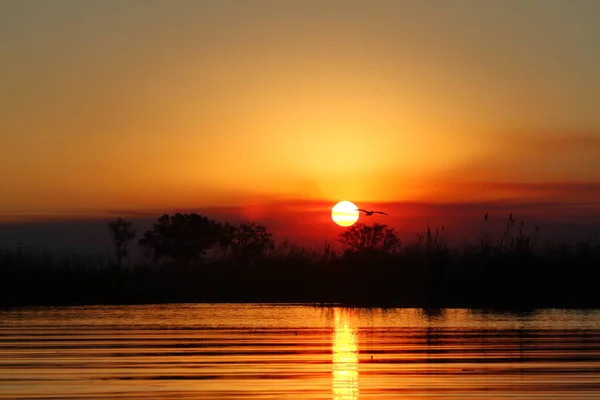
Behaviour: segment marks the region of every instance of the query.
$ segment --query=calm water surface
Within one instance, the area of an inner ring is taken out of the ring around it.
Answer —
[[[600,398],[600,311],[547,310],[523,314],[489,313],[471,310],[437,310],[403,309],[380,310],[325,308],[296,305],[228,304],[190,305],[94,306],[59,308],[36,308],[0,311],[0,399],[337,399],[400,398],[415,399],[516,398],[523,399],[554,398],[567,399]]]

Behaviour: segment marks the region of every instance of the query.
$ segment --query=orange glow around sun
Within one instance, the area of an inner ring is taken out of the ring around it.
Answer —
[[[349,201],[339,201],[332,209],[332,220],[340,226],[347,227],[352,225],[357,222],[359,216],[359,212],[356,205]]]

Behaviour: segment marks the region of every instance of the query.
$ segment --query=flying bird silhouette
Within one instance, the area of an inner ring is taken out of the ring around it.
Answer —
[[[379,214],[388,215],[387,213],[379,211],[368,210],[360,209],[356,209],[357,211],[361,211],[365,213],[366,216],[372,216],[374,214]]]

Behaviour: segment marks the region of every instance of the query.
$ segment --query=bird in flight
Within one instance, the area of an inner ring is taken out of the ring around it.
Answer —
[[[361,211],[365,213],[366,216],[372,216],[374,214],[379,214],[388,215],[387,213],[379,211],[368,210],[360,209],[356,209],[357,211]]]

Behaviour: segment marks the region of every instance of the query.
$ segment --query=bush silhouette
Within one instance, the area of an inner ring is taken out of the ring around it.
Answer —
[[[385,253],[392,252],[400,248],[400,241],[393,228],[389,228],[388,225],[376,223],[372,225],[367,225],[363,223],[356,223],[350,227],[340,235],[339,240],[346,246],[345,253],[352,253],[381,252]]]

